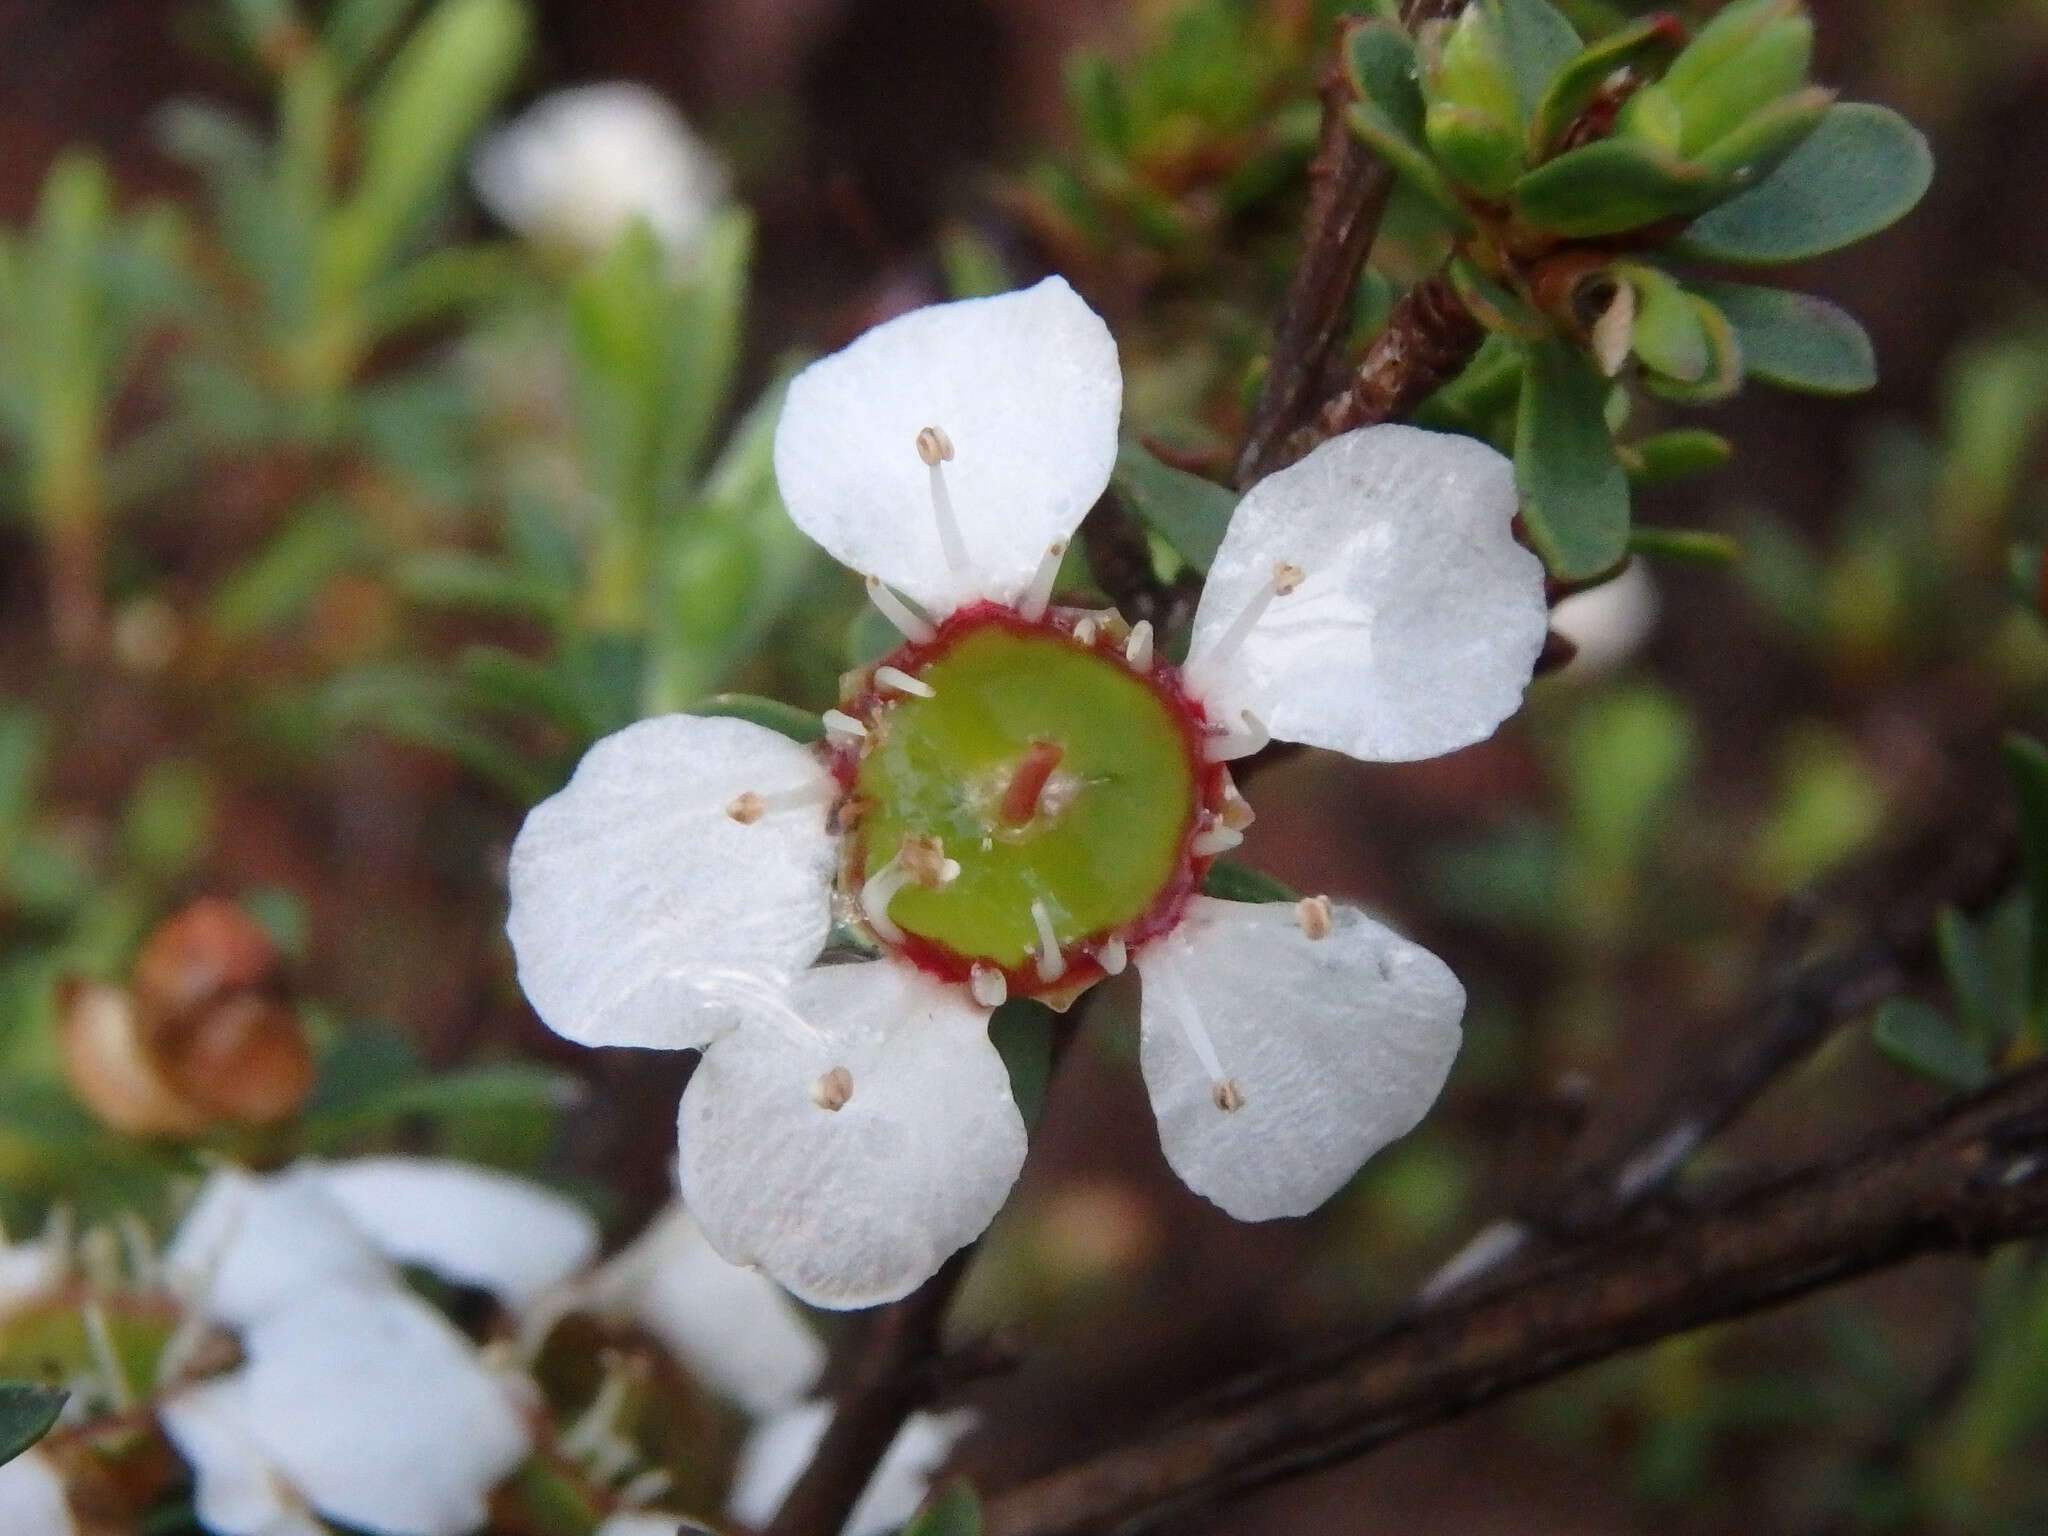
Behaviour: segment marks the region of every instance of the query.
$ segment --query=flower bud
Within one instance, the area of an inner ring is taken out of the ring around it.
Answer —
[[[206,1130],[209,1116],[179,1093],[145,1045],[134,1000],[124,989],[81,978],[70,978],[59,984],[59,1062],[72,1093],[101,1121],[116,1130],[134,1136],[194,1136]]]
[[[295,1013],[279,1000],[256,993],[244,993],[219,1001],[201,1013],[166,1066],[185,1099],[216,1119],[247,1124],[268,1124],[287,1118],[297,1110],[312,1090],[316,1073],[314,1057]]]
[[[152,1020],[184,1015],[227,994],[271,986],[278,977],[279,956],[267,932],[237,904],[215,896],[199,899],[155,927],[138,955],[130,979],[137,1007]]]

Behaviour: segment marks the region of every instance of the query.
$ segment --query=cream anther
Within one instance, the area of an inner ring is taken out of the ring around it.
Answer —
[[[828,735],[856,739],[865,738],[868,734],[866,726],[858,719],[840,710],[833,709],[823,712],[820,718]]]
[[[766,809],[764,797],[754,791],[747,791],[733,798],[726,807],[726,813],[729,818],[743,825],[750,825],[760,820]]]
[[[1125,645],[1125,657],[1128,664],[1135,669],[1142,671],[1150,668],[1154,654],[1154,630],[1150,620],[1140,620],[1132,629]]]
[[[1225,630],[1197,659],[1203,668],[1219,666],[1232,658],[1256,625],[1273,599],[1293,593],[1305,579],[1304,569],[1289,562],[1280,562],[1275,565],[1271,578],[1251,597]]]
[[[834,1066],[818,1078],[811,1088],[810,1095],[812,1102],[822,1109],[835,1112],[843,1108],[852,1096],[854,1087],[850,1071],[843,1066]]]
[[[969,991],[975,1002],[982,1007],[993,1009],[999,1007],[1007,1000],[1008,990],[1006,978],[1001,971],[985,963],[976,963],[971,967],[969,977]]]
[[[1214,857],[1237,847],[1244,841],[1242,833],[1227,826],[1217,825],[1196,834],[1191,841],[1190,850],[1196,858]]]
[[[1072,633],[1075,641],[1084,646],[1093,646],[1098,632],[1098,621],[1091,616],[1078,621]]]
[[[942,428],[935,426],[927,426],[919,431],[915,441],[919,457],[927,466],[935,467],[954,458],[955,452],[951,440]]]
[[[892,666],[883,666],[876,669],[874,679],[877,685],[901,693],[929,699],[936,696],[936,690],[922,680]]]
[[[1297,922],[1304,936],[1313,942],[1326,938],[1332,930],[1334,920],[1332,903],[1327,895],[1316,895],[1304,898],[1297,903],[1295,910]]]
[[[1220,807],[1217,812],[1217,818],[1222,826],[1241,832],[1247,829],[1256,819],[1254,810],[1237,789],[1227,770],[1223,770],[1221,774]]]
[[[956,577],[968,576],[971,570],[966,548],[942,469],[943,464],[955,458],[953,444],[942,428],[928,425],[917,434],[916,447],[919,457],[928,467],[930,474],[930,494],[942,552],[949,570]]]
[[[926,889],[941,889],[959,878],[961,867],[957,861],[945,857],[942,840],[928,836],[905,836],[893,861],[900,863],[910,882]]]
[[[837,788],[831,779],[822,776],[818,781],[794,789],[770,793],[746,791],[734,797],[725,808],[728,817],[743,825],[752,825],[765,816],[791,810],[825,806],[836,796]]]
[[[1270,743],[1271,735],[1264,725],[1248,711],[1242,711],[1240,717],[1243,723],[1242,729],[1228,730],[1209,737],[1205,745],[1205,758],[1211,762],[1225,762],[1248,756],[1262,749]]]
[[[876,577],[868,576],[865,580],[866,591],[870,601],[906,639],[914,643],[927,643],[935,637],[936,631],[933,625],[910,609],[908,605]]]
[[[1067,540],[1058,540],[1048,546],[1028,587],[1018,602],[1017,609],[1021,616],[1034,622],[1042,618],[1048,606],[1061,564],[1068,546]]]
[[[1036,972],[1041,982],[1049,984],[1058,980],[1066,971],[1067,963],[1056,936],[1049,911],[1042,900],[1034,900],[1029,909],[1039,937],[1039,948],[1036,958]]]
[[[1112,937],[1103,943],[1096,952],[1095,959],[1106,976],[1120,975],[1127,968],[1129,956],[1126,942],[1120,937]]]
[[[1242,1108],[1246,1102],[1244,1093],[1235,1079],[1220,1079],[1213,1085],[1212,1100],[1219,1110],[1226,1113],[1233,1113]]]

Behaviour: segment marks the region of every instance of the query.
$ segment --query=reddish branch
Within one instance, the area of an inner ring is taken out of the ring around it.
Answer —
[[[1357,1455],[1388,1439],[1450,1417],[1583,1364],[1704,1324],[1754,1312],[1929,1252],[1975,1249],[2048,1232],[2048,1065],[2042,1063],[1909,1127],[1880,1136],[1845,1158],[1812,1166],[1667,1220],[1647,1220],[1556,1256],[1512,1286],[1417,1317],[1323,1374],[1220,1413],[1191,1420],[1000,1495],[987,1510],[988,1536],[1086,1536],[1143,1530],[1219,1497]]]
[[[1341,45],[1322,83],[1323,114],[1319,147],[1309,169],[1311,198],[1305,222],[1301,256],[1277,320],[1269,370],[1235,466],[1234,481],[1243,490],[1286,462],[1286,441],[1310,419],[1342,373],[1341,357],[1357,283],[1377,234],[1393,184],[1392,172],[1350,129],[1345,117],[1356,98],[1344,70]],[[1411,26],[1461,10],[1460,0],[1405,0],[1402,17]]]

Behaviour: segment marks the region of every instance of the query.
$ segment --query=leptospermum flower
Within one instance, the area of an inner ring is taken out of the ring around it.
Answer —
[[[1226,765],[1276,736],[1378,761],[1427,758],[1484,738],[1517,707],[1546,632],[1541,566],[1511,535],[1516,499],[1509,463],[1479,442],[1390,425],[1342,435],[1253,488],[1238,508],[1210,570],[1185,666],[1169,665],[1149,627],[1050,601],[1065,544],[1108,482],[1116,453],[1122,379],[1111,334],[1065,283],[1052,278],[1027,291],[919,310],[877,328],[793,380],[774,444],[777,482],[794,522],[855,572],[904,637],[897,651],[851,677],[816,749],[739,719],[669,716],[636,723],[593,746],[565,788],[531,813],[511,853],[509,931],[526,995],[552,1029],[583,1044],[703,1049],[680,1112],[684,1200],[718,1249],[824,1307],[866,1306],[906,1294],[990,1222],[1021,1168],[1026,1134],[986,1028],[989,1010],[1019,995],[1060,1005],[1132,964],[1142,976],[1141,1062],[1169,1162],[1189,1185],[1243,1220],[1307,1213],[1423,1115],[1458,1046],[1464,992],[1441,961],[1349,906],[1228,903],[1198,895],[1203,874],[1251,820]],[[870,963],[815,965],[837,915],[874,945]]]
[[[584,256],[600,256],[609,251],[636,219],[645,221],[671,257],[684,261],[694,252],[728,193],[725,167],[675,109],[655,91],[632,82],[604,82],[551,93],[484,139],[472,160],[471,177],[479,197],[497,218],[531,240]]]

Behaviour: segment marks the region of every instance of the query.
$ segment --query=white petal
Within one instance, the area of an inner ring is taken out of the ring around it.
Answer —
[[[626,82],[605,82],[557,92],[538,101],[516,120],[486,137],[475,153],[470,173],[478,196],[498,219],[530,238],[561,243],[595,256],[608,250],[635,218],[645,218],[667,250],[686,258],[725,199],[726,177],[722,164],[664,98],[644,86]]]
[[[963,995],[894,961],[814,969],[796,981],[785,1009],[761,1012],[708,1049],[683,1098],[680,1120],[682,1188],[685,1202],[717,1249],[734,1263],[757,1265],[803,1300],[822,1307],[857,1308],[899,1298],[934,1273],[950,1254],[977,1236],[998,1212],[1023,1163],[1026,1137],[1003,1063],[986,1036],[987,1017]],[[835,1111],[813,1097],[836,1068],[850,1077],[851,1096]]]
[[[270,1461],[255,1437],[245,1380],[239,1372],[179,1392],[160,1405],[159,1416],[164,1432],[193,1471],[196,1488],[196,1511],[202,1524],[217,1536],[328,1536],[327,1527],[316,1519]]]
[[[0,1530],[11,1536],[76,1536],[79,1527],[71,1513],[62,1480],[54,1464],[39,1450],[33,1449],[0,1466]]]
[[[11,1244],[0,1231],[0,1312],[37,1297],[56,1287],[61,1282],[68,1267],[67,1251],[62,1241],[48,1236]]]
[[[956,1442],[973,1427],[975,1416],[968,1410],[940,1414],[916,1413],[909,1418],[877,1468],[864,1495],[852,1512],[841,1536],[882,1536],[903,1526],[925,1501],[931,1476],[943,1465]],[[811,1458],[831,1419],[832,1406],[818,1401],[793,1408],[759,1425],[744,1446],[728,1503],[728,1512],[741,1522],[758,1527],[768,1523]]]
[[[943,613],[974,594],[1011,599],[1026,588],[1051,543],[1069,537],[1108,482],[1116,452],[1122,383],[1115,344],[1105,325],[1061,278],[1048,278],[1029,290],[923,308],[889,321],[797,375],[788,391],[773,450],[778,485],[793,521],[839,561]],[[915,447],[919,432],[937,426],[952,442],[955,457],[942,467],[973,575],[965,582],[949,568],[933,511],[929,471]]]
[[[1335,907],[1330,932],[1318,941],[1305,937],[1292,905],[1231,903],[1196,897],[1179,927],[1142,951],[1141,1061],[1167,1160],[1185,1183],[1242,1221],[1307,1214],[1339,1189],[1367,1158],[1417,1124],[1440,1091],[1459,1046],[1464,990],[1441,960],[1351,908]],[[1234,1112],[1217,1107],[1216,1078],[1191,1042],[1185,1022],[1192,1017],[1206,1032],[1224,1074],[1243,1096]]]
[[[327,1191],[316,1168],[301,1165],[275,1176],[259,1177],[230,1166],[211,1174],[164,1254],[167,1273],[179,1288],[196,1299],[207,1317],[228,1327],[245,1328],[314,1287],[340,1279],[375,1285],[393,1283],[389,1267]]]
[[[1239,710],[1250,710],[1279,738],[1330,748],[1365,760],[1398,761],[1431,757],[1483,739],[1517,708],[1546,635],[1542,564],[1511,537],[1517,499],[1510,461],[1475,440],[1390,424],[1343,434],[1255,486],[1236,509],[1205,586],[1190,649],[1190,677],[1214,712],[1234,724]],[[1284,562],[1306,574],[1292,594],[1275,598],[1231,659],[1218,666],[1203,659]]]
[[[1620,668],[1643,646],[1654,627],[1658,609],[1657,591],[1644,561],[1634,560],[1614,579],[1564,598],[1550,613],[1550,627],[1575,645],[1575,653],[1557,675],[1585,682]]]
[[[252,1424],[264,1454],[319,1513],[333,1520],[392,1536],[466,1536],[484,1523],[486,1495],[528,1454],[529,1437],[507,1386],[482,1366],[473,1347],[434,1310],[406,1291],[343,1284],[324,1287],[269,1315],[245,1335],[245,1376]]]
[[[599,1238],[596,1221],[573,1201],[521,1178],[452,1160],[388,1156],[359,1159],[316,1168],[322,1186],[383,1255],[398,1262],[419,1265],[455,1282],[488,1290],[517,1312],[583,1268],[596,1254]]]
[[[589,1300],[596,1309],[627,1313],[661,1341],[683,1365],[725,1397],[757,1416],[795,1401],[814,1385],[827,1359],[824,1346],[786,1294],[759,1271],[727,1263],[679,1206],[673,1205],[658,1216],[638,1238],[594,1276]]]
[[[511,853],[509,933],[525,995],[550,1029],[582,1044],[686,1048],[706,1044],[721,1017],[713,1005],[727,988],[779,987],[820,951],[829,930],[829,885],[835,853],[823,803],[770,812],[745,825],[726,810],[743,793],[823,792],[827,775],[811,751],[763,727],[738,719],[668,716],[639,722],[601,740],[586,754],[567,786],[529,813]]]
[[[688,1536],[692,1533],[710,1534],[704,1528],[675,1514],[641,1511],[611,1515],[597,1527],[594,1536]]]

